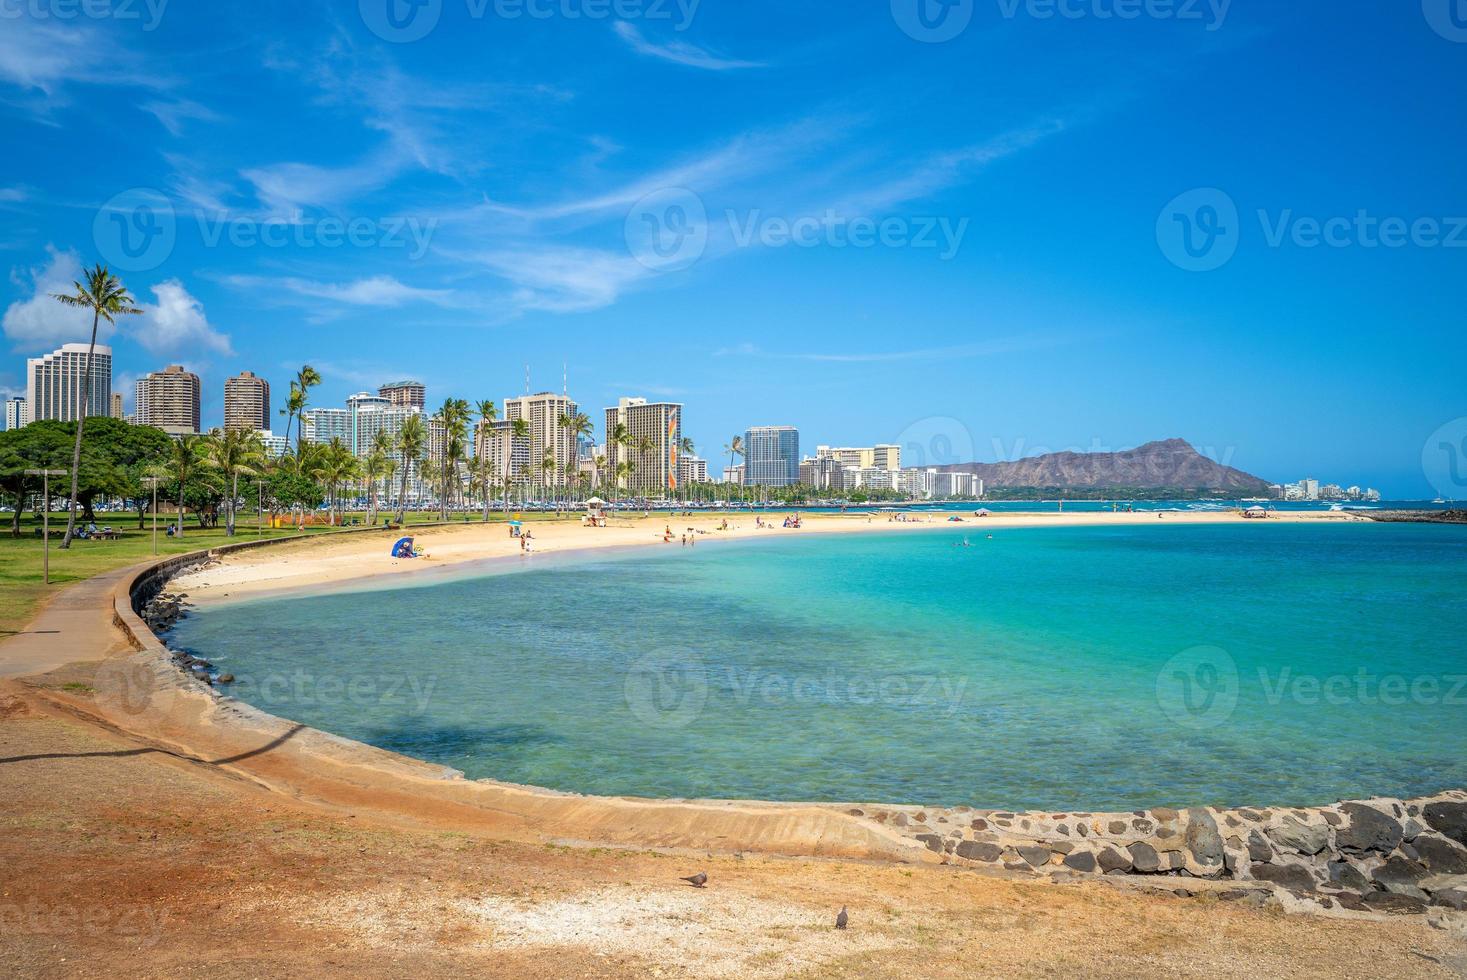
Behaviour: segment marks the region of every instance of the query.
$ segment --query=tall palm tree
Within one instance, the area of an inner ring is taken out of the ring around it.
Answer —
[[[175,536],[181,538],[184,534],[184,523],[186,488],[188,480],[206,460],[203,438],[196,435],[184,435],[172,440],[169,465],[171,475],[178,481],[178,522]]]
[[[361,462],[360,469],[361,477],[365,483],[367,512],[366,521],[368,525],[375,524],[375,518],[378,482],[384,474],[388,460],[386,454],[379,451],[374,447]]]
[[[455,457],[463,454],[463,439],[470,417],[470,410],[467,400],[448,398],[432,419],[441,427],[442,435],[440,478],[440,491],[441,519],[446,522],[448,518],[450,484],[449,475],[450,468],[455,468],[458,461]],[[456,443],[457,453],[453,452]]]
[[[359,462],[348,446],[338,437],[333,437],[323,449],[316,464],[315,474],[324,485],[327,493],[328,512],[330,522],[334,527],[340,502],[340,489],[342,484],[355,479],[360,472]]]
[[[742,436],[736,435],[724,446],[724,451],[729,454],[729,469],[733,469],[735,457],[743,458],[745,454],[744,442]],[[732,487],[733,485],[730,481],[728,486]],[[742,495],[742,489],[739,494]]]
[[[579,448],[582,440],[592,437],[594,430],[594,425],[586,414],[578,411],[572,414],[561,415],[560,423],[569,431],[573,438],[573,448],[571,454],[571,460],[575,470],[568,470],[566,474],[567,490],[573,473],[579,478]]]
[[[677,446],[679,455],[679,458],[685,456],[692,457],[695,453],[695,445],[693,440],[689,437],[684,436],[679,441]],[[683,481],[679,480],[678,485],[679,489],[684,491],[684,501],[691,499],[687,492],[690,488],[684,486]]]
[[[290,384],[290,390],[287,400],[287,406],[293,418],[302,416],[309,401],[309,388],[319,385],[322,379],[318,371],[309,364],[304,364]],[[300,452],[300,444],[303,439],[303,417],[297,439],[297,451],[298,457]],[[288,420],[286,439],[288,445],[290,425]]]
[[[604,473],[607,461],[607,457],[603,454],[598,454],[593,457],[593,466],[594,476],[598,486],[604,478]]]
[[[401,460],[402,471],[396,522],[402,524],[405,520],[407,485],[409,476],[422,458],[426,440],[426,430],[420,415],[412,414],[405,419],[397,435],[395,445]]]
[[[490,462],[488,450],[489,440],[493,431],[493,424],[498,418],[498,408],[493,400],[479,400],[475,406],[475,411],[479,418],[479,431],[481,438],[476,439],[475,449],[480,488],[483,501],[483,522],[488,524],[490,508],[489,475]]]
[[[633,445],[637,453],[637,469],[648,470],[647,459],[648,455],[656,448],[656,444],[650,436],[644,435],[634,440]]]
[[[258,474],[265,461],[265,447],[257,432],[245,430],[228,430],[219,435],[208,437],[206,441],[207,460],[222,474],[226,490],[226,536],[235,536],[239,476],[251,477]]]
[[[85,282],[73,281],[74,293],[52,294],[53,298],[67,306],[89,310],[94,315],[87,355],[84,361],[71,468],[67,528],[60,548],[68,549],[75,533],[80,457],[85,419],[91,406],[91,373],[99,325],[102,319],[113,325],[118,316],[135,315],[142,313],[121,281],[112,275],[106,267],[99,264],[92,269],[83,271]],[[108,411],[109,406],[97,406],[102,413]]]
[[[509,473],[512,468],[512,461],[513,443],[529,439],[530,427],[527,419],[521,417],[512,420],[507,432],[511,443],[507,448],[506,456],[507,482]],[[521,472],[513,474],[517,483],[525,474]],[[506,488],[506,511],[508,508],[508,488]]]
[[[542,477],[542,484],[551,500],[558,505],[557,495],[552,487],[552,483],[557,469],[556,457],[552,449],[547,448],[544,452],[542,459],[539,465]]]

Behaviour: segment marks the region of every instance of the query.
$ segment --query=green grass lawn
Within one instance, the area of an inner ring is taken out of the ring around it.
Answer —
[[[0,534],[0,637],[24,627],[51,595],[68,585],[108,571],[144,561],[153,556],[153,538],[150,517],[139,531],[135,514],[98,514],[97,525],[116,528],[123,536],[113,541],[76,540],[66,552],[58,548],[65,525],[65,514],[51,514],[50,587],[42,582],[43,541],[34,533],[41,525],[40,519],[27,512],[21,521],[21,539],[9,537],[11,514],[0,514],[3,524]],[[238,523],[236,536],[229,539],[223,528],[199,529],[190,518],[182,538],[168,537],[164,531],[174,515],[160,514],[157,540],[159,556],[173,555],[262,538],[283,538],[297,534],[294,528],[266,529],[257,535],[253,513]],[[415,512],[407,514],[408,525],[438,522],[438,513]],[[327,527],[306,528],[307,534],[329,533],[335,529]],[[524,520],[552,519],[554,515],[529,514]],[[503,521],[503,515],[494,514],[490,520]],[[479,515],[470,515],[472,522],[480,519]]]

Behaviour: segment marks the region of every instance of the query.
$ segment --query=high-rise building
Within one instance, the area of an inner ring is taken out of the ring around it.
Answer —
[[[687,486],[693,484],[703,484],[709,482],[707,461],[695,455],[683,455],[678,458],[677,463],[678,478],[680,486]]]
[[[254,431],[269,430],[271,424],[270,413],[270,387],[269,382],[250,371],[242,371],[239,375],[226,379],[224,397],[224,427],[226,431]]]
[[[300,430],[304,441],[315,444],[324,445],[329,444],[334,437],[349,446],[353,446],[352,416],[350,409],[322,407],[307,409],[300,414]]]
[[[124,404],[122,392],[113,391],[111,394],[110,416],[115,419],[122,419],[124,416]]]
[[[98,344],[94,349],[89,377],[86,368],[88,344],[67,344],[47,356],[27,360],[27,406],[30,421],[53,420],[74,421],[84,413],[89,417],[109,415],[111,406],[112,349]]]
[[[675,403],[650,403],[644,398],[621,398],[617,406],[605,409],[606,453],[609,483],[633,494],[654,497],[675,493],[679,485],[677,468],[682,436],[682,405]],[[627,445],[618,444],[612,437],[618,426],[624,426],[630,441]],[[617,467],[624,461],[630,461],[634,468],[628,479],[617,474]]]
[[[158,427],[171,435],[197,434],[200,430],[200,378],[179,365],[171,365],[160,372],[153,372],[139,379],[136,384],[135,415],[138,424]]]
[[[481,422],[477,425],[475,435],[475,455],[488,463],[487,467],[494,480],[502,481],[506,478],[516,481],[529,479],[531,467],[531,445],[529,436],[514,437],[511,421],[504,419],[498,419],[488,426]]]
[[[577,434],[570,428],[561,424],[561,416],[573,417],[579,413],[579,406],[566,396],[548,392],[504,399],[502,407],[502,420],[512,425],[515,420],[524,419],[528,424],[529,431],[528,446],[529,464],[532,470],[532,482],[542,485],[557,485],[569,474],[577,472],[578,455]],[[542,466],[548,454],[554,461],[554,472],[547,474]]]
[[[274,434],[270,429],[256,431],[269,458],[275,458],[286,455],[289,451],[289,446],[284,436]]]
[[[750,428],[745,435],[745,483],[749,485],[780,487],[793,485],[799,482],[799,466],[800,462],[798,429],[790,426],[760,426]]]
[[[378,396],[387,399],[392,406],[402,408],[415,408],[421,411],[426,408],[426,389],[424,384],[418,381],[406,380],[382,385],[379,389]]]
[[[20,428],[29,422],[26,399],[20,396],[13,396],[5,400],[5,427],[6,431]]]
[[[879,469],[896,470],[901,468],[901,446],[892,444],[882,444],[871,447],[839,447],[817,446],[816,459],[835,459],[844,467],[854,467],[860,469]]]

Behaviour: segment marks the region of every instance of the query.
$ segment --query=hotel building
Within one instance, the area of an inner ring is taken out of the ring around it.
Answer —
[[[138,424],[156,427],[173,436],[196,434],[200,431],[200,378],[179,365],[171,365],[160,372],[153,372],[139,379],[136,384],[135,415]]]
[[[90,373],[86,378],[87,344],[67,344],[50,354],[27,360],[27,397],[28,421],[54,420],[74,421],[84,413],[87,417],[106,416],[111,411],[112,348],[98,344],[94,349]]]
[[[835,459],[842,467],[853,467],[859,469],[876,469],[897,470],[901,468],[901,446],[892,444],[883,444],[870,447],[839,447],[817,446],[816,459]]]
[[[261,431],[270,429],[270,387],[268,381],[244,370],[239,375],[226,379],[224,397],[224,427],[226,431]]]
[[[21,428],[29,422],[26,399],[20,396],[12,396],[5,401],[5,411],[4,422],[6,431]]]
[[[124,407],[123,396],[121,392],[115,391],[111,393],[111,417],[115,419],[124,419]]]
[[[800,476],[799,434],[796,428],[789,426],[761,426],[748,429],[745,435],[745,454],[744,461],[745,483],[749,485],[783,487],[798,483]]]
[[[377,394],[388,401],[394,407],[424,411],[426,406],[426,387],[422,382],[407,380],[381,385]]]
[[[694,484],[703,484],[709,482],[707,461],[695,455],[680,456],[677,465],[679,484],[683,486]]]
[[[681,417],[683,408],[681,404],[664,402],[650,403],[644,398],[621,398],[617,406],[605,409],[606,451],[608,482],[634,495],[654,497],[675,493],[679,486],[678,465],[679,447],[682,437]],[[611,437],[618,425],[624,426],[631,439],[631,445],[618,445]],[[624,480],[616,474],[617,465],[629,458],[635,467],[629,479]],[[645,438],[650,447],[644,454],[635,447]]]
[[[579,413],[579,406],[564,394],[544,393],[503,399],[501,421],[510,425],[518,419],[525,419],[529,429],[527,444],[523,449],[527,459],[525,464],[514,458],[520,447],[516,447],[510,463],[516,467],[529,465],[533,483],[558,485],[577,470],[579,452],[576,432],[560,423],[561,416],[573,417]],[[554,459],[555,471],[547,474],[541,466],[548,453]]]

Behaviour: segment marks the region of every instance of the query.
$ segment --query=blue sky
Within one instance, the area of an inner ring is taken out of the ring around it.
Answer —
[[[899,441],[932,460],[1010,458],[1046,449],[1119,449],[1174,435],[1259,476],[1372,483],[1395,495],[1433,495],[1422,447],[1467,435],[1466,335],[1467,191],[1460,174],[1467,142],[1467,8],[1463,1],[1321,2],[1078,0],[889,0],[832,5],[684,0],[365,0],[323,5],[262,1],[248,5],[6,0],[0,6],[0,260],[6,264],[0,390],[23,389],[24,357],[85,336],[84,325],[45,296],[95,260],[111,262],[148,309],[115,333],[117,386],[173,361],[205,378],[205,424],[220,420],[223,378],[248,367],[280,388],[305,360],[326,375],[316,405],[404,376],[424,379],[431,399],[517,395],[529,362],[535,389],[558,387],[565,363],[572,395],[593,413],[629,393],[684,401],[687,430],[708,457],[749,424],[797,424],[805,446]],[[1311,219],[1329,225],[1333,244],[1313,245]]]

